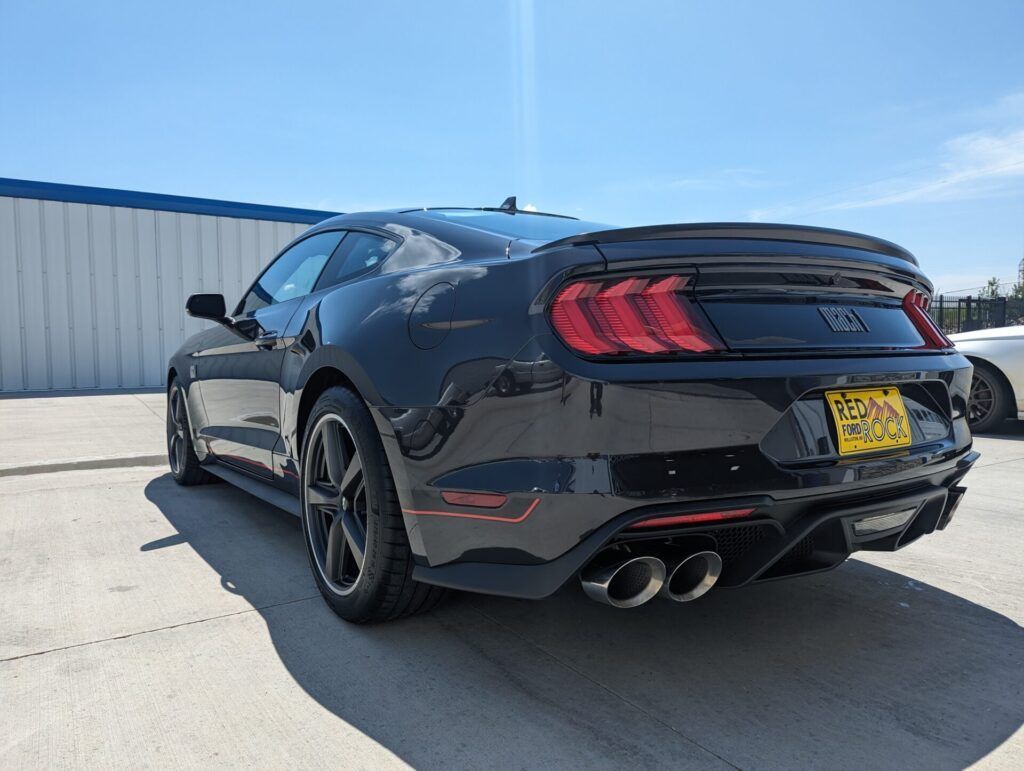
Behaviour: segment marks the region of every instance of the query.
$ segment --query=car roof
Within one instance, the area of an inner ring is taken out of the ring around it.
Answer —
[[[524,241],[537,245],[564,238],[567,233],[547,234],[523,234],[515,228],[489,227],[487,223],[475,218],[462,221],[457,217],[431,216],[432,214],[441,215],[445,212],[492,214],[496,216],[507,215],[554,223],[565,223],[570,232],[579,224],[579,232],[607,227],[563,215],[492,207],[407,207],[384,210],[348,213],[329,218],[319,223],[306,233],[341,227],[366,227],[388,230],[406,239],[416,232],[433,236],[467,253],[473,254],[477,250],[492,252],[497,248],[502,250],[512,241]]]

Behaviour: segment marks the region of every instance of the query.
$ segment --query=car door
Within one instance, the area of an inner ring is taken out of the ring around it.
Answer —
[[[303,239],[280,254],[263,273],[242,299],[234,313],[235,332],[219,338],[218,344],[201,351],[196,358],[196,373],[208,423],[200,432],[211,452],[221,460],[268,479],[273,475],[273,452],[280,439],[281,402],[280,376],[283,359],[291,342],[285,333],[292,316],[315,285],[322,271],[344,235],[343,231],[322,231]]]

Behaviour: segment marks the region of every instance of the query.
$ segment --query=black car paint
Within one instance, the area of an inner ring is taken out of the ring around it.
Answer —
[[[555,588],[626,524],[662,511],[713,509],[731,501],[757,500],[759,517],[790,535],[739,584],[769,573],[809,516],[825,507],[836,512],[874,500],[952,488],[975,458],[963,413],[970,382],[970,364],[956,352],[923,350],[898,302],[906,286],[931,291],[926,278],[898,247],[870,250],[873,240],[790,240],[718,228],[651,240],[569,239],[550,248],[405,212],[344,215],[319,224],[299,238],[337,228],[386,233],[402,245],[376,269],[351,281],[263,309],[257,320],[269,337],[252,341],[221,325],[189,339],[169,365],[185,389],[196,449],[205,462],[221,462],[296,497],[303,421],[328,372],[357,390],[370,408],[392,467],[420,580],[520,596],[542,596]],[[614,361],[589,359],[570,352],[551,330],[545,309],[558,287],[573,275],[669,270],[694,274],[694,297],[725,334],[731,350],[725,353]],[[807,415],[825,408],[821,397],[828,388],[898,384],[911,413],[914,441],[910,449],[880,457],[838,458],[827,433],[810,431]],[[853,306],[886,334],[884,347],[846,340],[815,314],[821,303]],[[506,505],[485,511],[443,503],[441,489],[506,493]],[[798,315],[783,339],[758,337],[768,305],[777,319]]]

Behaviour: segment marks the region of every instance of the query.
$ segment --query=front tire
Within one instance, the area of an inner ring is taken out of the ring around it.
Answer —
[[[992,431],[1008,417],[1011,394],[1000,372],[994,367],[984,362],[975,361],[968,406],[968,422],[973,433],[986,433]]]
[[[392,476],[380,437],[367,408],[356,394],[342,387],[331,387],[317,399],[307,424],[301,459],[301,485],[302,526],[314,579],[327,604],[342,618],[353,623],[372,623],[399,618],[431,609],[443,597],[444,590],[412,580],[413,561]]]
[[[189,486],[207,483],[214,478],[202,467],[193,445],[187,409],[185,392],[176,377],[172,382],[168,392],[166,428],[167,436],[168,459],[173,478],[180,485]]]

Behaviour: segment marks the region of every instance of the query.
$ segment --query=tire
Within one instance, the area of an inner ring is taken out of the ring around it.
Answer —
[[[393,479],[379,434],[366,406],[354,392],[342,387],[331,387],[318,398],[309,417],[302,448],[300,486],[303,532],[314,580],[326,602],[337,615],[352,623],[374,623],[392,620],[432,609],[445,594],[443,589],[415,581],[411,576],[414,564]]]
[[[172,382],[168,392],[166,425],[167,435],[168,459],[173,478],[179,485],[188,486],[208,483],[214,479],[202,466],[195,452],[192,440],[190,426],[185,400],[185,393],[176,377]]]
[[[1012,394],[1001,372],[986,362],[974,361],[974,370],[968,407],[968,422],[973,433],[988,433],[999,425],[1008,417]]]

